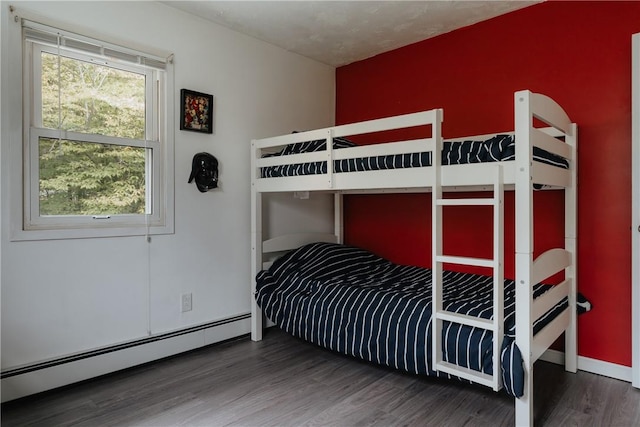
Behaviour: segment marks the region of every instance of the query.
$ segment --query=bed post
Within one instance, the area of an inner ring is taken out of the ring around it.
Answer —
[[[531,178],[532,145],[530,132],[533,122],[531,111],[530,91],[520,91],[515,93],[515,122],[516,154],[515,200],[516,286],[516,344],[522,354],[524,371],[524,393],[522,397],[515,399],[515,426],[532,426],[534,421],[533,406],[533,370],[532,351],[533,333],[531,316],[533,300],[532,289],[533,237],[533,194]]]
[[[572,124],[569,130],[571,134],[565,136],[565,142],[571,147],[572,157],[570,161],[571,173],[571,186],[565,189],[565,248],[571,255],[571,266],[565,269],[565,279],[571,279],[571,291],[569,295],[570,314],[571,318],[569,326],[565,332],[565,370],[573,373],[577,372],[577,303],[576,299],[577,291],[577,128],[576,124]]]
[[[443,252],[443,233],[442,229],[443,219],[443,206],[438,202],[443,198],[441,175],[441,154],[443,147],[441,132],[441,125],[442,117],[440,112],[435,119],[432,131],[432,136],[434,143],[433,149],[431,152],[431,166],[430,168],[432,184],[431,200],[432,206],[432,267],[432,320],[431,324],[432,332],[432,369],[438,372],[443,361],[442,348],[442,328],[443,322],[437,315],[443,312],[443,263],[441,259]]]
[[[343,215],[343,194],[337,191],[334,195],[334,233],[336,237],[336,242],[340,244],[344,244],[344,238]]]
[[[258,171],[256,165],[256,160],[259,156],[259,151],[255,145],[255,141],[252,141],[251,146],[252,153],[251,160],[251,244],[252,251],[251,274],[251,293],[250,297],[251,303],[251,338],[254,342],[262,340],[263,326],[263,316],[262,311],[258,306],[255,298],[256,284],[255,280],[257,273],[261,270],[262,264],[262,196],[256,189],[256,181]]]

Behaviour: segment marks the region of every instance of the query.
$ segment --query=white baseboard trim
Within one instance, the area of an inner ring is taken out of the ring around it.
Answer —
[[[632,368],[625,366],[582,356],[578,356],[578,369],[583,371],[592,373],[628,382],[632,382]],[[564,352],[549,349],[539,359],[556,364],[564,365]]]
[[[0,383],[1,391],[1,401],[4,402],[67,385],[167,357],[247,334],[251,331],[250,317],[241,317],[236,320],[201,329],[172,336],[168,338],[137,345],[133,345],[123,349],[52,366],[2,378]]]

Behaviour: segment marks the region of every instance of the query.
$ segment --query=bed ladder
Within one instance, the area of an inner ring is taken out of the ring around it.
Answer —
[[[441,183],[441,174],[436,169],[441,169],[439,165],[434,166],[434,181],[432,197],[432,253],[433,259],[432,278],[433,324],[432,337],[432,361],[434,370],[439,371],[491,387],[497,392],[502,386],[502,378],[500,366],[500,356],[503,337],[504,297],[504,276],[502,263],[504,250],[503,243],[503,208],[504,190],[502,166],[496,164],[493,182],[493,196],[484,198],[467,198],[459,199],[443,198]],[[474,258],[444,255],[443,251],[442,210],[443,206],[493,206],[493,259]],[[493,268],[493,307],[492,320],[446,311],[443,306],[443,263]],[[487,374],[457,365],[443,360],[442,334],[445,321],[491,331],[493,338],[493,375]]]

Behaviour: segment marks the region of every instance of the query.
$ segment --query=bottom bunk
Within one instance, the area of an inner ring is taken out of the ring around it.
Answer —
[[[267,317],[288,333],[326,348],[373,362],[418,374],[451,377],[432,369],[431,334],[431,270],[419,267],[398,265],[362,249],[331,243],[319,243],[305,245],[280,257],[266,270],[261,271],[256,278],[256,301]],[[450,363],[492,375],[493,339],[490,331],[446,322],[442,331],[443,359]],[[493,278],[465,273],[444,272],[444,308],[448,311],[488,319],[492,316]],[[504,308],[505,332],[500,356],[503,385],[508,394],[518,397],[524,393],[524,370],[521,355],[515,343],[515,282],[505,280]],[[568,303],[565,297],[534,323],[534,334],[567,308]],[[553,286],[535,285],[534,297],[541,295]]]

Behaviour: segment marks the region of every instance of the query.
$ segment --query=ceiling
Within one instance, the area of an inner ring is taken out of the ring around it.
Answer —
[[[433,1],[353,1],[161,1],[167,5],[176,8],[331,66],[341,66],[432,37],[534,4],[540,1],[487,1],[483,0],[461,1],[453,0]]]

